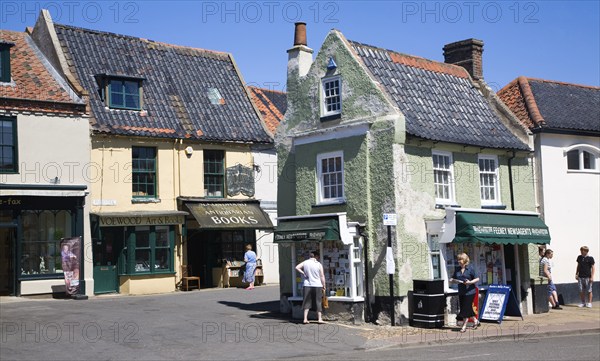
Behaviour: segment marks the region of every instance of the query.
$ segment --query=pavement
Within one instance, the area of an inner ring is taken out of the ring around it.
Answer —
[[[470,325],[465,333],[458,332],[460,327],[452,325],[434,329],[426,329],[407,326],[403,327],[379,326],[367,325],[370,331],[367,335],[368,340],[364,346],[368,349],[391,347],[404,347],[450,343],[495,342],[502,340],[511,340],[515,342],[536,342],[542,338],[553,335],[567,335],[600,334],[600,301],[595,301],[592,308],[579,308],[577,304],[562,305],[562,310],[550,309],[548,313],[525,315],[521,318],[509,316],[505,317],[501,323],[482,321],[478,329],[472,329]]]
[[[253,292],[240,289],[211,289],[143,296],[109,295],[93,297],[86,301],[30,298],[22,297],[0,297],[0,359],[79,359],[83,351],[89,360],[102,359],[145,359],[271,359],[316,357],[320,355],[342,355],[348,352],[359,352],[432,345],[507,341],[531,343],[552,335],[600,335],[600,302],[594,302],[592,308],[579,308],[575,305],[564,305],[562,310],[551,310],[547,313],[504,318],[501,323],[482,323],[479,328],[462,333],[452,326],[436,329],[425,329],[406,326],[380,326],[373,324],[356,325],[337,323],[303,325],[286,314],[279,314],[279,287],[275,285],[257,287]],[[251,354],[242,353],[249,348],[256,352]]]

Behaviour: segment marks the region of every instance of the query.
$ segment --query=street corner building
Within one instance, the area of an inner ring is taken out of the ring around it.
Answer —
[[[598,222],[600,215],[600,89],[596,87],[520,76],[509,83],[497,93],[506,105],[533,134],[536,193],[536,204],[540,205],[537,211],[552,230],[552,244],[551,248],[554,252],[552,273],[559,297],[566,303],[580,303],[578,284],[574,277],[577,257],[581,246],[587,245],[590,250],[589,255],[600,260],[600,248],[598,244],[600,233]],[[600,293],[600,285],[596,282],[593,290],[595,294]],[[539,284],[541,278],[533,277]]]
[[[0,265],[0,295],[26,295],[46,293],[65,294],[64,271],[62,267],[60,241],[64,238],[81,237],[83,244],[76,256],[79,268],[79,292],[84,294],[93,291],[85,285],[92,280],[91,256],[87,252],[91,243],[89,223],[89,181],[82,170],[90,164],[88,118],[84,101],[57,70],[35,42],[32,33],[0,30]]]
[[[84,240],[86,253],[86,293],[93,295],[110,293],[139,294],[161,293],[198,288],[240,285],[245,244],[251,244],[262,262],[257,271],[257,284],[278,282],[276,248],[272,241],[274,221],[277,215],[276,192],[276,159],[272,131],[278,122],[272,123],[270,130],[247,88],[231,54],[168,44],[136,37],[54,23],[46,9],[42,11],[29,37],[31,45],[42,53],[58,78],[65,79],[71,90],[65,93],[63,102],[72,101],[74,109],[88,110],[84,129],[78,133],[54,138],[56,144],[37,149],[44,144],[36,139],[28,142],[38,157],[51,157],[55,154],[85,154],[88,183],[81,182],[77,189],[60,189],[64,193],[75,194],[89,192],[86,202],[77,198],[81,206],[64,205],[70,213],[65,215],[50,207],[56,219],[48,220],[41,207],[36,209],[37,224],[53,224],[57,222],[81,222],[65,231],[65,236],[79,235],[79,227],[87,230]],[[39,260],[24,268],[16,278],[39,277]],[[38,128],[40,138],[58,132],[48,124]],[[36,245],[60,230],[53,228],[34,240]],[[25,256],[25,245],[18,246],[14,259]],[[68,188],[64,179],[58,185],[47,185],[51,189]],[[19,136],[36,129],[20,127]],[[28,256],[43,256],[47,250],[40,250]],[[86,215],[74,212],[85,204]],[[14,212],[17,225],[25,225]],[[2,228],[2,232],[17,232],[21,231]],[[18,124],[2,118],[3,124]]]
[[[550,231],[536,211],[532,161],[532,134],[500,100],[484,81],[482,64],[483,42],[474,38],[443,46],[444,62],[434,61],[349,40],[338,30],[331,30],[313,59],[313,51],[306,42],[306,24],[296,23],[293,48],[288,49],[287,110],[275,136],[278,159],[278,221],[274,240],[279,244],[281,308],[295,317],[301,316],[301,280],[294,269],[295,264],[307,258],[310,250],[321,250],[330,301],[324,317],[352,323],[369,322],[406,324],[420,317],[434,327],[453,322],[457,307],[457,289],[447,282],[457,264],[456,255],[466,251],[479,273],[481,293],[491,284],[509,284],[524,313],[532,311],[531,277],[538,274],[537,244],[550,243]],[[428,289],[442,297],[441,307],[429,311],[418,310],[414,294]],[[384,214],[396,219],[395,225],[384,225]]]

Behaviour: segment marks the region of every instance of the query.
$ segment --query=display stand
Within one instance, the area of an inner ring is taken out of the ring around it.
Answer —
[[[247,284],[242,282],[244,274],[243,275],[245,262],[241,261],[226,261],[221,268],[213,268],[213,287],[241,287]],[[255,285],[259,285],[263,283],[264,279],[264,275],[262,263],[259,258],[257,261],[257,266],[255,272]]]

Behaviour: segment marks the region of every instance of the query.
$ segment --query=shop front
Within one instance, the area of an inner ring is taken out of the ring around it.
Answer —
[[[527,297],[531,286],[531,279],[537,277],[537,268],[530,270],[530,263],[537,263],[538,258],[537,247],[530,249],[529,244],[550,244],[550,236],[548,228],[536,212],[496,211],[474,209],[446,208],[446,219],[440,222],[436,232],[435,222],[430,222],[428,226],[429,238],[439,239],[439,253],[432,258],[433,269],[438,269],[445,282],[445,288],[450,296],[456,295],[456,286],[447,283],[457,265],[456,256],[463,252],[470,256],[470,261],[477,271],[480,279],[479,288],[484,292],[491,284],[509,285],[517,301],[522,307],[531,310],[531,297]],[[533,256],[535,262],[530,262]]]
[[[136,294],[165,293],[174,291],[176,286],[177,260],[176,247],[181,237],[183,224],[187,213],[179,211],[147,211],[143,212],[120,212],[92,213],[91,217],[92,221],[94,290],[95,294],[113,293]]]
[[[274,227],[269,217],[261,207],[259,201],[252,200],[248,201],[221,199],[212,200],[204,198],[180,198],[181,207],[191,213],[186,219],[186,235],[183,248],[186,253],[184,259],[192,274],[201,278],[201,288],[220,287],[238,287],[242,285],[245,245],[250,244],[259,257],[272,254],[267,248],[274,245],[265,242],[257,237],[257,231],[262,230],[271,231]],[[275,261],[269,257],[260,260],[256,272],[256,283],[260,284],[263,279],[263,264]]]
[[[282,267],[289,267],[290,273],[284,273],[281,278],[291,275],[291,280],[281,279],[282,291],[282,310],[292,312],[292,317],[297,319],[303,317],[301,306],[302,302],[302,279],[295,269],[296,265],[309,258],[309,251],[318,250],[321,255],[320,260],[324,268],[326,283],[326,292],[328,296],[330,309],[326,310],[326,314],[353,323],[361,323],[364,319],[364,302],[363,239],[358,232],[358,222],[347,222],[346,212],[305,216],[279,217],[274,239],[280,246],[280,252],[289,252],[290,264]],[[284,290],[285,285],[291,283],[291,293]]]
[[[64,273],[62,269],[60,241],[64,238],[80,236],[84,243],[84,211],[86,186],[75,186],[49,187],[43,191],[40,187],[27,186],[29,189],[19,189],[18,193],[31,195],[5,195],[10,191],[3,191],[0,200],[0,294],[4,295],[61,294],[65,292]],[[85,278],[83,263],[81,267],[79,293],[85,294]],[[84,260],[82,246],[81,253],[74,256]]]

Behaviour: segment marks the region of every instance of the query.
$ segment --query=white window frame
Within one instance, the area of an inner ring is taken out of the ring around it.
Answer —
[[[478,168],[479,172],[480,192],[481,205],[497,205],[501,204],[500,196],[499,171],[499,165],[498,156],[494,155],[486,155],[480,154],[478,157]],[[489,187],[489,185],[482,184],[482,175],[492,175],[494,179],[494,188],[493,186],[494,194],[494,199],[492,200],[483,198],[483,191],[482,193],[484,187]],[[495,167],[494,172],[488,171],[481,172],[480,162],[485,160],[489,160],[494,161]]]
[[[434,193],[436,201],[436,204],[449,205],[455,204],[455,191],[453,163],[453,158],[451,152],[434,150],[432,153],[432,159],[433,177]],[[449,198],[439,198],[437,192],[437,187],[438,183],[436,183],[436,171],[449,171],[448,192]],[[436,168],[433,160],[434,156],[449,157],[449,169]]]
[[[317,183],[317,204],[321,205],[324,204],[333,204],[342,203],[346,201],[345,196],[345,189],[344,162],[343,151],[336,151],[334,152],[322,153],[317,155],[316,165]],[[336,158],[341,157],[341,162],[342,186],[342,195],[334,198],[324,198],[324,193],[323,174],[321,166],[321,162],[325,159]]]
[[[600,173],[600,149],[588,144],[577,144],[564,149],[564,154],[567,172],[580,173]],[[578,151],[579,161],[579,169],[568,169],[568,153],[572,151]],[[583,160],[584,152],[588,153],[593,157],[592,161],[595,167],[594,169],[589,169],[583,168],[584,164]]]
[[[322,78],[321,91],[321,96],[322,112],[323,116],[329,116],[334,115],[341,114],[342,110],[342,80],[340,76]],[[334,81],[338,81],[338,92],[337,96],[339,99],[339,107],[337,110],[329,111],[327,108],[327,100],[328,98],[326,94],[326,84]]]

